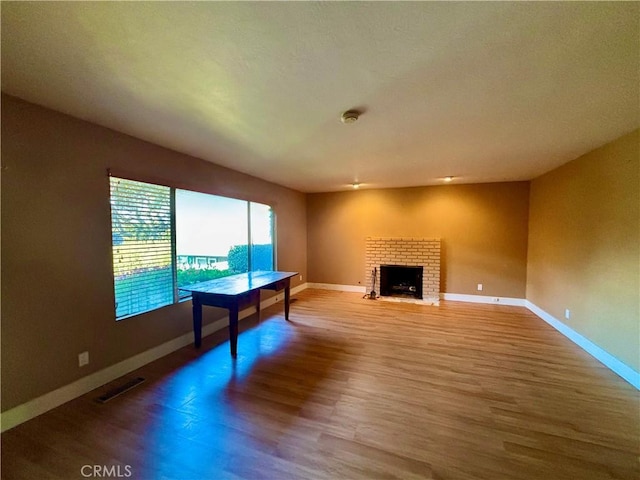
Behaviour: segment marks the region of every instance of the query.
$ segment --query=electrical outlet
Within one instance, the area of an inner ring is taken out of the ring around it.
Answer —
[[[89,364],[89,355],[88,351],[87,351],[80,353],[78,356],[79,367],[82,367]]]
[[[499,303],[500,299],[499,297],[493,297],[492,300],[493,302],[498,303]]]
[[[570,319],[571,313],[569,309],[565,309],[565,319]]]
[[[484,284],[481,283],[477,284],[477,289],[478,291],[482,291],[483,289],[483,285]]]
[[[303,279],[303,275],[301,273],[299,277],[300,281],[304,280]]]

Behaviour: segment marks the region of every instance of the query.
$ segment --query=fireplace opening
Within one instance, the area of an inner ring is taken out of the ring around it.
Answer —
[[[423,299],[422,281],[423,277],[423,266],[384,265],[380,265],[380,296],[390,296]]]

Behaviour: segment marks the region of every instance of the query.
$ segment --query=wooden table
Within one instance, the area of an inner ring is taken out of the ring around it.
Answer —
[[[229,327],[231,356],[236,357],[237,353],[238,319],[239,310],[255,304],[259,315],[260,311],[260,289],[275,290],[275,291],[284,290],[284,298],[285,320],[289,318],[290,294],[290,279],[299,274],[295,272],[264,271],[258,271],[235,275],[198,283],[180,288],[180,290],[191,292],[192,297],[193,315],[194,343],[197,348],[201,347],[202,331],[202,305],[225,308],[229,310]]]

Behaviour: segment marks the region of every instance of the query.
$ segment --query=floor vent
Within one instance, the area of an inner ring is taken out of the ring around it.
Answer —
[[[103,395],[97,398],[97,402],[101,403],[105,403],[122,394],[132,389],[138,385],[145,381],[145,379],[141,377],[137,377],[137,378],[130,380],[123,384],[112,389],[108,391]]]

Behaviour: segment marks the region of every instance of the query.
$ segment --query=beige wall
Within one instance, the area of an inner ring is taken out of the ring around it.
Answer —
[[[306,208],[303,194],[85,122],[3,95],[2,100],[2,338],[2,407],[3,411],[191,331],[190,302],[168,307],[118,322],[114,320],[109,199],[108,167],[173,181],[186,188],[265,203],[273,206],[277,215],[278,269],[302,272],[306,280]],[[90,365],[79,369],[78,354],[86,349],[90,354]],[[225,312],[207,307],[204,321],[210,322]]]
[[[504,183],[465,185],[451,185],[397,189],[364,190],[336,193],[309,194],[307,199],[308,239],[308,266],[310,282],[368,286],[369,279],[365,279],[365,239],[369,236],[397,236],[442,238],[441,292],[462,294],[477,294],[521,298],[525,297],[529,182]],[[477,283],[485,285],[482,292],[477,291]]]
[[[640,138],[638,130],[579,158],[534,180],[531,187],[527,292],[528,300],[560,320],[585,337],[637,371],[640,370]],[[571,310],[570,319],[565,319],[566,308]]]

